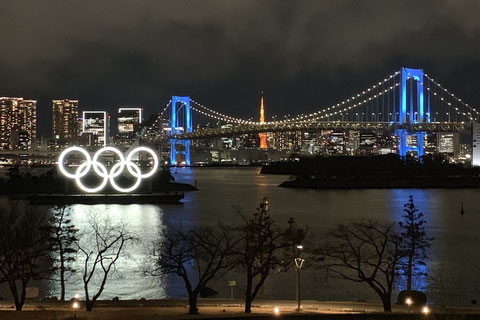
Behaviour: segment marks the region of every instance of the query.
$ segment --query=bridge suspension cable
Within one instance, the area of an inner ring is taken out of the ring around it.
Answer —
[[[474,108],[470,106],[452,93],[426,74],[425,73],[425,77],[433,84],[455,101],[459,103],[466,108],[476,114],[476,116],[473,116],[471,112],[464,112],[460,111],[458,107],[454,107],[451,102],[446,102],[446,104],[459,114],[459,115],[467,117],[467,115],[469,115],[468,119],[472,121],[473,120],[478,121],[478,116],[480,116],[480,112],[478,111]],[[428,87],[427,90],[431,91],[430,87]],[[444,99],[442,96],[441,100],[444,101]],[[434,93],[434,95],[439,95],[436,93]]]
[[[311,118],[319,119],[318,116],[322,114],[332,114],[331,110],[332,111],[358,99],[360,99],[370,94],[376,89],[380,87],[390,81],[395,77],[400,74],[400,71],[397,71],[378,83],[360,92],[355,95],[340,102],[336,104],[331,105],[331,106],[309,114],[303,114],[299,115],[294,118],[285,120],[278,121],[278,123],[292,122],[304,120]],[[365,99],[360,102],[371,101],[371,99]],[[398,86],[398,82],[397,85],[391,87],[390,90]],[[348,107],[343,109],[343,111],[347,111]],[[269,122],[273,124],[276,122]],[[358,105],[357,103],[353,105]]]
[[[331,121],[342,121],[399,122],[400,100],[401,93],[397,90],[401,84],[399,77],[402,71],[397,71],[389,76],[368,88],[342,101],[312,113],[298,115],[292,118],[274,121],[267,121],[263,124],[270,125],[326,120]],[[426,108],[422,115],[416,114],[411,116],[412,121],[425,118],[427,122],[455,122],[461,119],[469,121],[480,119],[480,112],[457,97],[425,73],[421,83],[425,88],[423,100],[426,104]],[[190,98],[192,111],[215,120],[238,124],[251,125],[260,125],[260,121],[251,121],[227,115],[206,106]],[[407,97],[411,106],[418,102],[414,102],[414,89],[417,85],[414,76],[409,74],[406,85]],[[172,101],[170,101],[161,114],[165,113]],[[406,115],[410,115],[408,109]]]
[[[360,92],[355,95],[329,107],[320,110],[309,114],[302,114],[289,119],[274,121],[266,121],[265,124],[280,124],[301,121],[313,121],[333,117],[337,115],[341,116],[348,111],[361,106],[377,98],[382,97],[387,93],[398,87],[399,83],[394,81],[394,83],[385,89],[380,89],[386,84],[394,79],[401,72],[397,71],[378,83]],[[192,99],[189,99],[199,108],[192,107],[193,110],[201,114],[217,120],[236,123],[239,124],[260,124],[260,121],[251,121],[229,116],[211,109]],[[382,109],[385,110],[385,106],[382,103]],[[359,102],[351,104],[351,103],[359,100]],[[378,92],[372,95],[376,91]]]
[[[238,118],[237,118],[226,115],[209,108],[194,100],[190,98],[190,101],[200,108],[204,109],[202,110],[198,109],[194,107],[191,107],[192,109],[193,110],[211,118],[224,121],[230,121],[241,124],[253,124],[258,122],[249,121]]]
[[[172,101],[171,98],[165,107],[159,115],[159,117],[161,117],[169,107],[171,104]]]

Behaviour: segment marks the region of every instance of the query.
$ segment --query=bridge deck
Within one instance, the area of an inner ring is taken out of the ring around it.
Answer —
[[[185,133],[175,136],[176,139],[198,139],[220,137],[271,132],[317,131],[320,130],[375,130],[394,131],[398,129],[404,129],[410,132],[470,132],[472,127],[471,123],[461,122],[451,122],[447,123],[443,122],[417,123],[412,124],[408,123],[404,124],[388,122],[358,122],[337,121],[333,122],[306,122],[265,124],[239,125],[228,128],[216,128],[200,129],[190,133]]]

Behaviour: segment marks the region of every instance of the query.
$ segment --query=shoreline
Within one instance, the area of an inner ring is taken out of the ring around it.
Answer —
[[[441,189],[480,188],[480,179],[468,178],[433,178],[411,179],[392,179],[386,180],[374,179],[370,180],[334,179],[323,179],[297,178],[298,179],[285,181],[280,184],[279,187],[290,188],[313,189],[417,189]]]
[[[75,312],[72,308],[72,301],[63,302],[52,300],[35,301],[27,300],[23,311],[15,312],[13,306],[13,301],[0,301],[0,319],[70,319],[74,318],[83,319],[114,319],[118,320],[129,319],[242,319],[279,319],[294,319],[357,320],[382,320],[393,319],[412,320],[421,318],[421,306],[408,308],[404,305],[392,305],[392,312],[384,312],[381,303],[367,302],[302,300],[302,308],[300,312],[296,311],[296,301],[290,300],[262,300],[254,301],[251,315],[243,312],[244,300],[212,299],[198,299],[199,315],[188,315],[188,299],[147,300],[99,300],[91,312],[85,312],[84,307],[84,301],[79,301],[81,308]],[[432,306],[431,311],[433,318],[443,315],[442,319],[478,319],[480,310],[475,308],[447,308],[439,306]],[[276,306],[279,310],[279,314],[273,314]]]
[[[23,194],[6,196],[10,199],[15,200],[27,200],[34,205],[59,205],[82,204],[88,205],[105,204],[121,204],[125,205],[132,204],[181,204],[180,200],[184,199],[184,192],[175,192],[173,193],[147,193],[117,194]]]

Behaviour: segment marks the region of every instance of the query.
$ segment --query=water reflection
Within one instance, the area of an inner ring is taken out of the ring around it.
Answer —
[[[200,191],[187,194],[183,205],[73,206],[72,222],[81,229],[86,224],[88,212],[101,211],[113,221],[126,223],[132,233],[139,237],[139,241],[128,245],[126,249],[129,258],[124,258],[118,266],[118,274],[108,282],[102,298],[141,298],[185,297],[184,283],[176,275],[168,275],[162,281],[143,275],[144,265],[153,261],[149,248],[152,241],[158,238],[164,226],[181,223],[186,226],[200,224],[213,224],[219,222],[232,222],[235,218],[234,206],[241,207],[245,213],[254,212],[263,197],[268,196],[272,215],[280,221],[287,221],[289,217],[294,217],[300,225],[309,224],[314,239],[320,240],[327,229],[351,219],[366,217],[388,223],[394,223],[402,220],[403,206],[410,194],[427,222],[427,233],[435,238],[426,266],[422,267],[427,275],[416,279],[414,288],[425,288],[429,299],[432,303],[456,306],[470,306],[470,299],[480,297],[476,289],[480,283],[480,256],[476,247],[479,240],[480,212],[480,189],[426,189],[318,190],[285,189],[276,187],[289,176],[258,175],[258,168],[229,169],[221,168],[184,168],[174,175],[177,181],[193,184],[197,180]],[[330,300],[341,299],[378,301],[376,295],[365,284],[354,284],[333,279],[318,270],[308,269],[302,273],[302,295],[307,299]],[[291,272],[279,272],[268,279],[264,291],[266,299],[295,299],[295,274]],[[219,292],[219,297],[226,298],[230,295],[227,280],[237,280],[236,297],[241,297],[244,286],[244,275],[238,272],[233,272],[213,282],[208,286]],[[83,295],[81,276],[78,272],[69,281],[67,288],[67,298],[78,292]],[[460,215],[461,202],[464,202],[465,216]],[[81,271],[78,260],[76,268]]]
[[[136,235],[137,240],[126,243],[123,254],[117,262],[115,271],[109,278],[100,299],[109,299],[115,297],[122,299],[133,298],[166,298],[166,287],[163,281],[155,281],[150,277],[145,275],[144,272],[152,261],[152,242],[160,237],[163,224],[163,210],[157,206],[149,205],[72,205],[72,222],[79,230],[80,235],[88,230],[92,215],[108,220],[113,225],[124,225],[130,234]],[[66,288],[66,299],[73,297],[77,292],[82,298],[84,294],[82,276],[83,256],[79,254],[73,266],[77,271],[68,280]],[[53,283],[52,295],[58,295],[59,286]]]
[[[419,212],[419,213],[423,213],[423,218],[426,222],[427,230],[427,236],[431,237],[432,216],[434,216],[430,210],[436,206],[433,202],[438,201],[432,195],[431,190],[425,189],[393,189],[391,192],[391,202],[393,205],[392,210],[388,210],[392,215],[392,220],[397,223],[404,220],[404,215],[406,214],[404,205],[408,202],[409,197],[412,196],[415,205]],[[428,264],[419,263],[414,265],[414,274],[412,277],[412,289],[423,292],[428,291],[428,276],[430,271]],[[397,278],[396,285],[398,291],[407,290],[407,276],[403,274]],[[408,257],[401,258],[400,264],[407,265]],[[421,262],[418,259],[417,262]]]

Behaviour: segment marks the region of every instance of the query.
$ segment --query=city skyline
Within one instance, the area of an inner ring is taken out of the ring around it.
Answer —
[[[111,115],[117,105],[140,105],[144,107],[146,116],[161,111],[172,95],[188,95],[210,106],[238,117],[256,117],[259,93],[263,90],[269,109],[268,116],[290,114],[292,106],[305,114],[336,102],[403,66],[422,67],[433,77],[442,79],[447,87],[474,106],[480,101],[477,76],[480,66],[471,58],[479,53],[478,30],[480,26],[474,15],[479,4],[460,5],[450,2],[359,3],[346,0],[336,4],[302,1],[289,4],[269,1],[260,4],[246,1],[241,3],[211,2],[191,5],[185,2],[159,3],[139,2],[113,6],[107,1],[90,6],[88,1],[68,7],[60,2],[51,1],[52,7],[33,2],[27,5],[11,1],[2,1],[0,13],[3,23],[13,27],[0,32],[7,32],[0,67],[5,75],[0,82],[0,96],[27,96],[37,99],[39,111],[46,112],[47,118],[39,120],[39,133],[46,134],[50,125],[50,101],[59,97],[73,97],[92,110],[104,106]],[[56,28],[52,29],[39,21],[56,20]],[[202,48],[194,55],[188,54],[190,48]],[[106,21],[102,18],[110,14],[118,18]],[[205,10],[209,3],[216,9]]]
[[[0,317],[47,319],[191,319],[197,314],[206,319],[344,319],[480,319],[478,277],[480,232],[480,79],[480,0],[327,1],[313,0],[99,0],[0,0],[0,8],[0,288]]]

